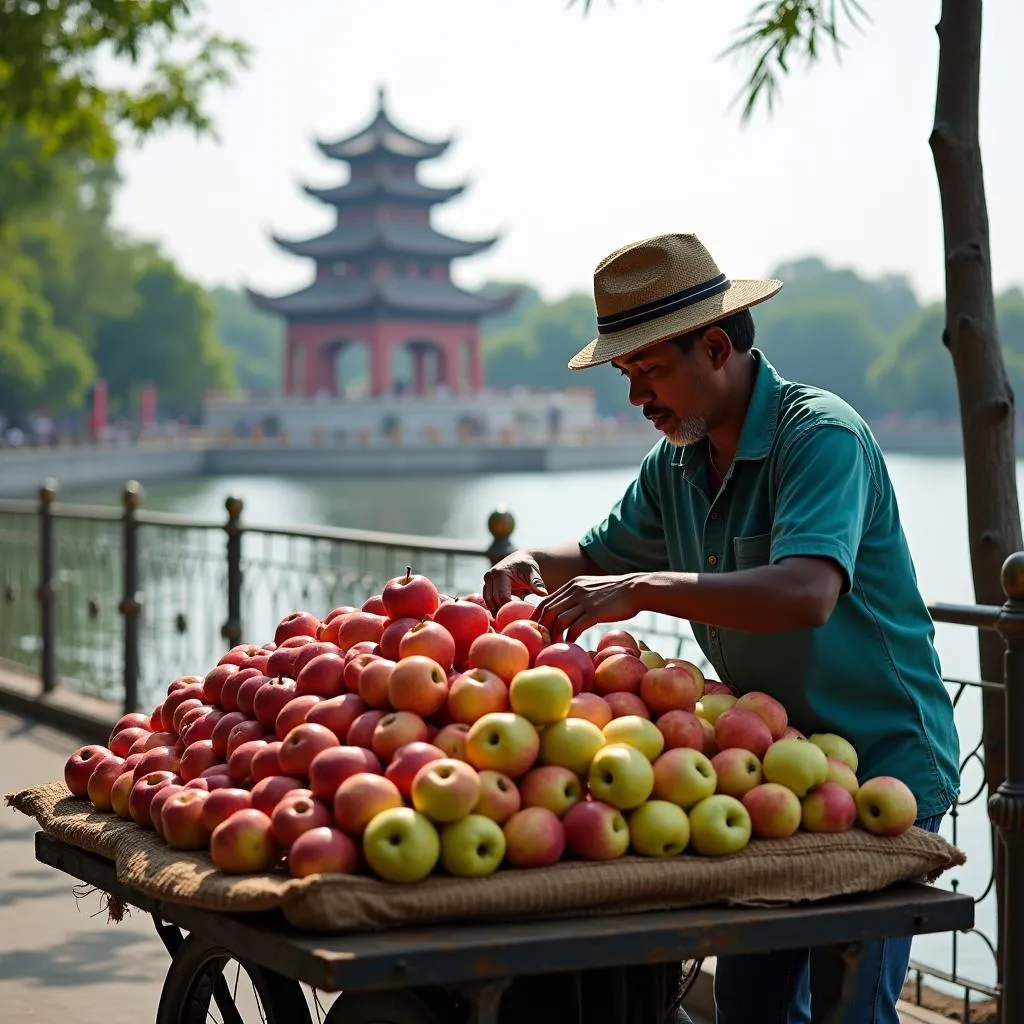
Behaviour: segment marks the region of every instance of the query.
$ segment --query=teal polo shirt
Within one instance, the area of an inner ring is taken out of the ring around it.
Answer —
[[[735,457],[717,496],[710,493],[706,467],[707,441],[681,448],[661,439],[644,459],[638,475],[603,522],[586,533],[580,544],[596,564],[610,574],[659,571],[722,573],[768,565],[793,556],[829,557],[842,568],[844,579],[841,595],[827,623],[819,628],[772,633],[750,633],[691,623],[697,642],[721,678],[740,692],[763,690],[784,703],[792,723],[805,734],[834,731],[848,739],[858,750],[861,780],[880,775],[898,776],[915,792],[921,818],[948,811],[959,791],[959,747],[951,700],[941,679],[932,620],[920,592],[885,460],[866,423],[848,404],[827,391],[782,379],[761,352],[755,349],[756,379]]]

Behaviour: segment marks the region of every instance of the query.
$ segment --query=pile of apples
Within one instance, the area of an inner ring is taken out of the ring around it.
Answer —
[[[766,693],[736,694],[683,659],[664,659],[621,629],[604,633],[594,651],[551,639],[526,600],[511,600],[493,616],[478,593],[458,600],[441,594],[430,579],[407,570],[359,607],[337,607],[322,621],[308,612],[292,612],[278,623],[272,643],[232,647],[206,675],[176,678],[151,714],[127,714],[115,725],[107,746],[85,745],[66,762],[65,781],[73,794],[156,833],[174,850],[207,850],[218,869],[232,874],[284,869],[297,878],[319,873],[367,873],[395,884],[417,882],[436,872],[479,878],[500,869],[544,867],[565,859],[600,861],[624,856],[724,855],[742,850],[752,837],[784,838],[798,831],[841,832],[859,825],[879,835],[899,835],[917,818],[915,797],[901,781],[887,776],[858,784],[856,750],[838,734],[804,736],[788,723],[786,708]]]

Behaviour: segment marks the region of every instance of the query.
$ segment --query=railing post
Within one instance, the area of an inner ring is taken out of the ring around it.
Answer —
[[[505,506],[500,506],[497,510],[493,511],[488,518],[487,527],[492,537],[492,542],[485,553],[488,558],[493,565],[512,552],[515,548],[510,539],[515,527],[515,519]]]
[[[128,481],[123,489],[122,496],[123,597],[118,607],[124,621],[123,674],[124,712],[129,713],[138,710],[138,703],[140,618],[143,598],[140,588],[137,511],[141,504],[143,493],[141,486],[136,481]]]
[[[224,503],[229,516],[224,528],[227,536],[227,618],[220,633],[231,648],[240,643],[242,630],[241,617],[242,574],[241,557],[242,534],[241,517],[244,505],[241,499],[229,496]]]
[[[39,496],[40,531],[39,536],[39,583],[37,594],[40,617],[41,660],[40,667],[43,694],[51,693],[56,687],[56,663],[57,565],[53,524],[52,506],[56,499],[58,487],[56,479],[48,478],[40,489]]]
[[[1003,849],[1002,905],[1000,909],[1002,962],[1006,965],[1002,981],[1002,1021],[1006,1024],[1019,1024],[1024,1020],[1024,926],[1024,551],[1008,557],[1002,568],[1002,585],[1006,598],[995,627],[1006,643],[1004,667],[1006,742],[1005,778],[989,801],[989,816],[999,835]]]

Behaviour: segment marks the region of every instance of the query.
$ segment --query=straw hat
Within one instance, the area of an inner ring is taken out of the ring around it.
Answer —
[[[666,234],[627,245],[603,259],[594,273],[594,291],[599,335],[569,361],[569,369],[580,370],[605,363],[667,339],[694,331],[770,298],[782,288],[782,282],[768,279],[728,280],[700,241],[693,234]]]

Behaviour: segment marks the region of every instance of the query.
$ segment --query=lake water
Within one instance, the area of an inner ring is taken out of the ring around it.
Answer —
[[[145,508],[217,520],[224,518],[224,498],[235,495],[245,501],[244,521],[253,525],[293,526],[328,525],[476,540],[487,546],[486,519],[491,510],[504,503],[516,517],[515,541],[532,546],[573,539],[601,518],[632,477],[630,469],[578,473],[394,479],[315,479],[256,477],[221,477],[151,488],[145,496]],[[966,530],[963,459],[889,455],[887,461],[898,494],[905,528],[916,563],[921,588],[927,600],[968,603],[973,600]],[[983,798],[960,809],[956,840],[970,858],[966,866],[942,878],[943,887],[957,881],[961,890],[979,895],[987,886],[990,874],[987,815]],[[975,635],[964,627],[937,626],[937,642],[946,676],[974,679],[979,675]],[[959,973],[986,983],[994,983],[993,959],[978,935],[960,936]],[[957,712],[964,756],[980,739],[980,708],[974,694],[966,693]],[[923,937],[915,941],[915,957],[943,970],[952,969],[950,937]],[[994,900],[990,894],[978,907],[978,927],[991,937],[994,930]],[[964,773],[964,798],[975,795],[982,774],[973,764]],[[110,501],[116,496],[108,493],[76,496],[76,500]],[[948,839],[953,837],[953,823],[947,818],[943,831]]]

